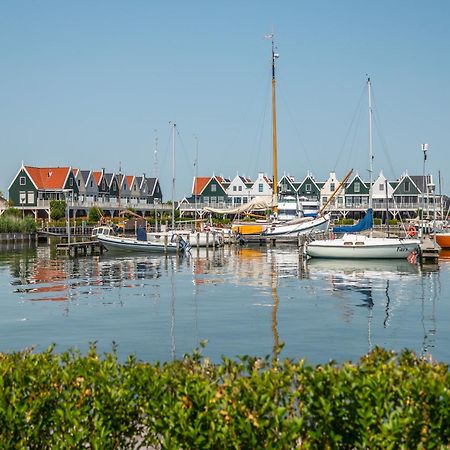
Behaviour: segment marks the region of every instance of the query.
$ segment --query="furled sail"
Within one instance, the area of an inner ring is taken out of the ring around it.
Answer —
[[[254,198],[249,202],[242,205],[238,207],[226,209],[218,209],[210,207],[204,207],[203,210],[207,212],[218,214],[236,214],[253,211],[263,211],[269,209],[273,209],[277,204],[277,200],[270,196],[259,196]]]
[[[373,211],[370,207],[366,213],[366,214],[359,222],[354,225],[346,226],[334,227],[333,230],[334,233],[350,233],[359,232],[373,228]]]

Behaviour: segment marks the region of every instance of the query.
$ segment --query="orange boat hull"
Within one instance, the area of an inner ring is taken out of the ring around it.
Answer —
[[[442,249],[443,248],[450,248],[450,233],[436,233],[436,241]]]

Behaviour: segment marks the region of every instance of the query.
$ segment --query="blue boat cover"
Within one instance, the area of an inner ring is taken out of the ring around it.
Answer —
[[[137,230],[137,240],[140,241],[147,241],[147,237],[146,230],[144,227],[139,227]]]
[[[334,227],[333,230],[334,233],[349,233],[358,232],[370,229],[373,227],[373,211],[370,207],[366,213],[366,214],[359,222],[354,225],[346,226]]]

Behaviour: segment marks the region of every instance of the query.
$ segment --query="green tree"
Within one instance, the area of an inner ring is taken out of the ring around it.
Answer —
[[[50,203],[50,215],[51,219],[56,221],[61,219],[65,217],[66,215],[66,209],[67,205],[65,201],[63,200],[51,200]]]
[[[103,211],[99,207],[95,206],[89,210],[88,217],[88,219],[90,223],[95,223],[99,222],[103,215]]]

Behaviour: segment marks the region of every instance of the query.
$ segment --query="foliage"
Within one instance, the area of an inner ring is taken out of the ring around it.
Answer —
[[[340,225],[353,225],[355,221],[351,218],[342,218],[335,222],[335,224]]]
[[[66,201],[62,200],[51,200],[50,203],[50,216],[52,220],[57,221],[63,219],[66,215],[66,210],[67,206]]]
[[[23,214],[23,213],[20,209],[12,207],[8,208],[7,208],[2,215],[2,217],[12,217],[21,218]]]
[[[23,219],[12,214],[6,214],[8,210],[0,217],[0,233],[35,233],[37,229],[37,225],[33,217],[26,217]]]
[[[50,348],[45,353],[34,354],[29,351],[0,355],[0,448],[85,448],[100,449],[153,447],[166,449],[191,448],[214,449],[220,448],[237,449],[263,448],[274,449],[361,448],[442,448],[450,445],[450,379],[447,365],[422,360],[408,350],[398,355],[378,348],[363,357],[358,364],[346,363],[339,367],[333,363],[312,367],[302,361],[283,361],[243,357],[236,362],[225,358],[220,365],[213,365],[197,351],[182,360],[164,364],[147,364],[130,357],[123,363],[119,362],[115,351],[100,358],[93,344],[85,357],[72,350],[59,355]]]
[[[102,209],[96,206],[90,208],[88,215],[88,219],[90,223],[98,223],[103,216],[103,212]]]

